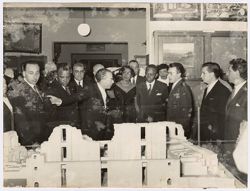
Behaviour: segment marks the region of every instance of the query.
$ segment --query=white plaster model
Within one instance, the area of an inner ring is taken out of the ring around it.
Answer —
[[[154,123],[127,123],[114,125],[115,130],[113,139],[109,141],[94,141],[83,136],[80,130],[68,125],[62,125],[55,127],[48,141],[42,143],[39,147],[34,150],[28,150],[19,144],[17,134],[13,131],[4,133],[4,186],[48,187],[164,187],[175,188],[182,187],[205,188],[228,188],[245,187],[236,179],[218,162],[217,155],[211,151],[192,144],[184,137],[184,132],[181,125],[171,122],[156,122]]]

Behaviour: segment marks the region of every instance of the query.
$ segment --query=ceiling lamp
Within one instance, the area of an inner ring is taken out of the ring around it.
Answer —
[[[85,22],[85,10],[83,10],[83,23],[79,24],[78,29],[77,29],[79,34],[82,36],[88,36],[89,35],[91,30],[89,25]]]

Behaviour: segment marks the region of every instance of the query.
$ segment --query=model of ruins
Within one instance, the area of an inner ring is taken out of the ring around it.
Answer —
[[[243,187],[243,185],[236,179],[218,162],[217,155],[211,151],[192,144],[185,138],[182,126],[173,122],[157,122],[153,123],[135,123],[114,124],[115,131],[113,139],[109,141],[94,141],[81,134],[81,130],[75,128],[68,125],[60,125],[54,129],[48,141],[42,143],[38,148],[29,150],[19,144],[17,135],[15,131],[4,133],[4,186],[9,187],[13,186],[32,187],[121,187],[156,187],[179,188],[183,187],[204,188],[232,188]]]

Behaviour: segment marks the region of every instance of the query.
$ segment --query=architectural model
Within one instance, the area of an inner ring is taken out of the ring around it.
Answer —
[[[184,132],[181,125],[171,122],[157,122],[153,123],[135,123],[114,124],[115,131],[114,136],[111,141],[94,141],[81,134],[81,130],[75,128],[68,125],[61,125],[55,128],[47,141],[42,143],[38,148],[28,150],[23,146],[18,143],[18,137],[15,131],[4,133],[4,186],[9,187],[81,187],[155,187],[178,188],[184,187],[203,188],[230,188],[245,187],[236,179],[218,162],[217,155],[211,151],[192,144],[184,136]]]

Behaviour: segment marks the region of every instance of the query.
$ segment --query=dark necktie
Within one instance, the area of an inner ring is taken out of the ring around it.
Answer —
[[[81,84],[80,80],[78,85],[81,87],[82,87]]]
[[[205,98],[207,93],[207,88],[205,88],[202,100],[202,103]]]

